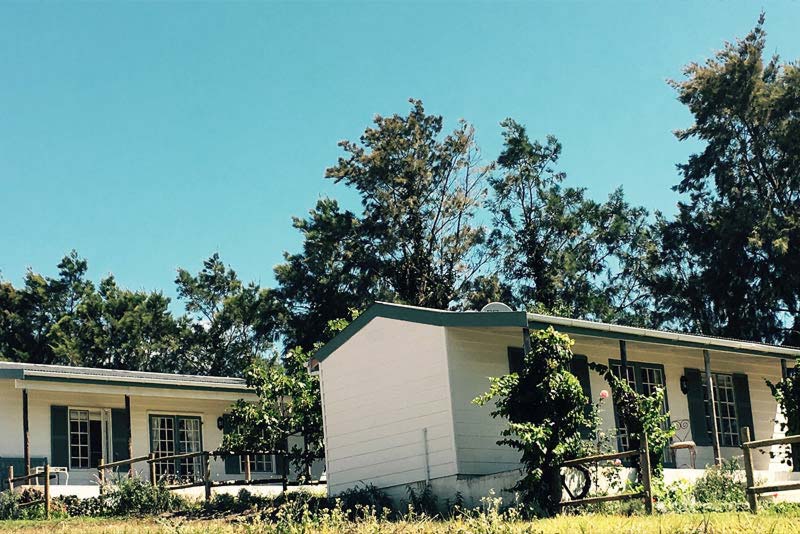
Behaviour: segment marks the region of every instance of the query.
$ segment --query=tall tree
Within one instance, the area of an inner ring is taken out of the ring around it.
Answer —
[[[216,253],[203,262],[203,267],[196,276],[184,269],[179,269],[176,281],[179,298],[184,300],[187,312],[192,319],[192,336],[189,352],[189,364],[197,374],[241,376],[249,366],[252,360],[268,357],[276,334],[279,317],[278,305],[272,292],[253,283],[244,284],[233,269],[224,265]]]
[[[285,345],[291,347],[300,346],[310,351],[316,342],[328,340],[326,335],[328,323],[333,320],[349,317],[351,309],[362,309],[372,301],[381,298],[389,298],[388,290],[382,282],[375,258],[370,252],[370,242],[361,231],[361,221],[351,212],[341,210],[337,202],[331,199],[321,199],[306,219],[293,218],[293,226],[303,234],[302,252],[294,254],[284,253],[285,262],[274,268],[277,282],[276,297],[281,303],[284,322],[282,326]]]
[[[132,291],[119,287],[112,275],[100,281],[99,290],[86,295],[72,313],[65,316],[58,324],[52,347],[59,360],[92,367],[164,372],[187,372],[182,342],[189,334],[187,322],[184,318],[176,320],[169,310],[170,300],[158,292]]]
[[[53,346],[68,324],[68,320],[84,299],[94,291],[94,285],[85,278],[88,263],[74,251],[64,257],[58,265],[58,277],[47,277],[29,270],[26,274],[23,287],[17,289],[9,282],[0,282],[0,354],[17,361],[48,364],[61,363],[80,363],[63,359],[53,351]]]
[[[672,82],[680,100],[693,113],[694,125],[676,132],[677,139],[702,141],[703,149],[678,166],[682,179],[675,189],[689,198],[680,203],[674,220],[661,216],[658,223],[660,246],[652,251],[651,259],[657,273],[652,282],[659,320],[701,333],[761,340],[798,342],[800,319],[800,112],[800,69],[796,63],[781,63],[777,56],[764,60],[765,35],[763,14],[754,29],[743,39],[727,44],[705,63],[691,63],[684,69],[685,79]]]
[[[585,189],[563,186],[566,174],[557,169],[562,146],[555,137],[549,135],[544,143],[530,139],[525,128],[509,118],[501,123],[504,129],[504,148],[498,159],[499,173],[490,179],[494,194],[489,204],[496,225],[491,238],[501,252],[501,270],[505,284],[511,288],[517,304],[526,308],[571,316],[631,323],[640,323],[646,320],[649,301],[647,292],[635,274],[644,268],[645,252],[650,241],[646,209],[629,206],[620,190],[614,191],[604,203],[587,198]]]
[[[483,182],[489,168],[481,164],[473,128],[463,120],[450,134],[443,135],[443,118],[427,114],[420,100],[411,100],[412,108],[408,115],[376,116],[373,127],[367,128],[358,142],[342,141],[339,145],[347,154],[326,171],[326,177],[353,187],[360,194],[363,211],[358,229],[381,279],[385,280],[397,300],[410,304],[447,309],[461,297],[472,279],[480,272],[488,259],[482,248],[486,230],[476,222],[476,214],[485,193]]]

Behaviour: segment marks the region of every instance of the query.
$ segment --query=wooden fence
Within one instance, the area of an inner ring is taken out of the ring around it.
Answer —
[[[740,432],[740,441],[743,454],[747,488],[746,489],[747,497],[750,509],[752,513],[757,513],[758,509],[758,504],[757,495],[765,493],[774,493],[783,491],[800,490],[800,482],[790,482],[760,486],[756,486],[755,482],[752,458],[752,450],[770,447],[776,445],[788,445],[800,443],[800,435],[793,435],[779,438],[751,441],[751,431],[749,427],[743,427]]]
[[[144,462],[148,464],[151,484],[155,486],[160,481],[156,474],[156,463],[161,462],[188,459],[201,458],[202,473],[198,480],[183,483],[167,485],[168,490],[173,490],[203,486],[205,499],[210,500],[213,487],[221,487],[258,484],[275,484],[280,483],[284,492],[291,486],[325,484],[325,481],[290,481],[288,477],[288,464],[280,477],[253,479],[251,475],[250,464],[250,456],[257,454],[276,454],[276,451],[255,452],[236,454],[244,459],[244,480],[213,481],[211,476],[210,461],[212,457],[229,456],[225,453],[205,451],[162,456],[158,456],[152,453],[146,456],[141,456],[104,464],[102,457],[98,466],[98,475],[101,491],[108,477],[107,470],[128,465],[128,474],[132,477],[134,470],[132,465]],[[42,499],[20,504],[20,506],[29,506],[43,503],[45,507],[46,517],[50,518],[51,502],[50,480],[58,475],[51,472],[49,464],[46,460],[43,472],[19,476],[15,476],[13,466],[8,466],[8,481],[10,490],[13,491],[15,483],[24,482],[36,479],[38,486],[38,479],[44,478],[44,494]]]
[[[649,453],[649,448],[646,436],[642,436],[641,448],[637,450],[589,456],[563,462],[562,467],[576,467],[606,461],[621,460],[639,455],[640,461],[640,468],[643,490],[639,492],[629,492],[617,494],[561,501],[562,483],[560,475],[556,488],[560,508],[605,502],[632,499],[643,499],[647,513],[652,515],[653,509],[651,467]]]
[[[19,504],[20,507],[24,507],[41,504],[45,504],[45,510],[46,518],[49,519],[51,511],[50,484],[50,479],[57,475],[51,473],[49,462],[45,461],[43,468],[43,472],[19,476],[14,476],[14,471],[13,466],[9,466],[8,471],[8,478],[9,490],[13,492],[15,483],[20,482],[27,482],[32,479],[37,479],[37,486],[39,478],[44,478],[44,489],[43,498]]]

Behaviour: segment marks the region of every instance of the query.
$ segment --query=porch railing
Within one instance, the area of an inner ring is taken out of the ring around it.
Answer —
[[[38,478],[44,478],[44,487],[43,498],[23,503],[18,504],[19,507],[26,507],[40,504],[44,504],[46,518],[49,519],[51,512],[51,503],[50,480],[58,475],[51,473],[49,462],[45,461],[42,472],[34,473],[15,477],[13,465],[8,467],[8,480],[9,490],[13,492],[15,483],[20,482],[27,482],[32,479],[36,479],[38,485]]]
[[[640,449],[636,450],[590,456],[566,461],[562,463],[562,467],[579,467],[583,465],[640,456],[640,468],[643,490],[638,492],[629,492],[593,497],[586,497],[562,501],[562,479],[558,473],[558,483],[554,485],[554,496],[559,502],[559,509],[571,506],[578,506],[613,501],[618,501],[632,499],[643,499],[647,513],[652,515],[653,509],[651,467],[649,453],[649,448],[646,436],[642,436]]]
[[[167,476],[158,477],[156,471],[156,463],[185,459],[202,458],[202,471],[199,480],[167,485],[168,489],[173,490],[204,486],[206,500],[210,500],[212,488],[217,487],[244,485],[281,483],[284,492],[291,486],[325,484],[325,481],[315,480],[299,482],[289,480],[288,468],[284,468],[283,473],[278,477],[253,479],[251,475],[250,458],[255,455],[285,455],[287,451],[261,451],[233,454],[217,451],[199,451],[169,455],[158,455],[151,453],[146,456],[141,456],[109,463],[104,463],[101,458],[98,468],[98,477],[102,486],[105,482],[107,477],[106,471],[116,467],[129,466],[132,473],[134,464],[144,462],[148,464],[151,484],[155,485],[161,480],[167,480]],[[234,456],[244,459],[244,480],[212,480],[210,465],[211,458],[225,457]]]
[[[767,448],[775,445],[788,445],[800,443],[800,435],[792,435],[779,438],[751,441],[751,431],[749,427],[742,427],[740,434],[741,447],[743,454],[747,488],[746,487],[747,498],[751,513],[757,513],[758,509],[758,502],[757,495],[765,493],[775,493],[783,491],[800,490],[800,482],[793,482],[756,486],[755,482],[752,458],[752,451],[755,449]]]

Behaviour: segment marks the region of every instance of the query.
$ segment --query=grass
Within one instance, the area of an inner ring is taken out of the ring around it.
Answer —
[[[502,534],[645,533],[698,533],[721,534],[772,533],[776,534],[800,532],[800,517],[767,513],[755,516],[745,513],[712,513],[708,514],[669,514],[652,516],[582,515],[527,522],[505,522],[476,519],[444,521],[425,520],[398,522],[379,522],[372,520],[332,524],[266,523],[245,523],[234,520],[186,520],[181,518],[143,519],[74,519],[43,521],[0,521],[0,533],[72,534],[77,533],[100,534],[155,533],[197,534],[206,533],[237,534],[266,533],[287,534],[318,532],[322,534],[346,533],[355,534]]]

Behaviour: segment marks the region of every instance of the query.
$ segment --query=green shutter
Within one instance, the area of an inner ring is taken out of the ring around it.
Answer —
[[[57,467],[69,467],[69,434],[68,407],[51,405],[51,450],[50,461],[52,466]]]
[[[225,474],[240,474],[240,457],[237,455],[224,456]],[[227,434],[232,431],[231,422],[229,414],[223,414],[223,434]]]
[[[692,438],[697,446],[711,446],[711,437],[707,427],[705,404],[703,393],[703,379],[700,369],[685,368],[684,372],[687,388],[687,398]]]
[[[584,410],[587,415],[591,414],[592,406],[592,401],[589,370],[587,357],[583,355],[574,355],[570,363],[570,371],[580,382],[584,395],[586,395],[588,402]],[[581,437],[587,439],[592,437],[592,433],[590,428],[586,427],[581,430]]]
[[[738,423],[740,429],[746,426],[750,428],[751,439],[756,439],[750,399],[750,394],[749,389],[748,378],[746,374],[734,373],[732,377],[734,389],[734,394]]]
[[[509,373],[519,373],[522,369],[524,362],[524,352],[522,348],[518,347],[508,347],[508,353]]]
[[[131,430],[128,410],[122,409],[111,409],[111,416],[112,438],[112,454],[114,462],[124,460],[129,458],[129,449],[128,444]],[[120,470],[127,471],[127,468],[124,467]]]

